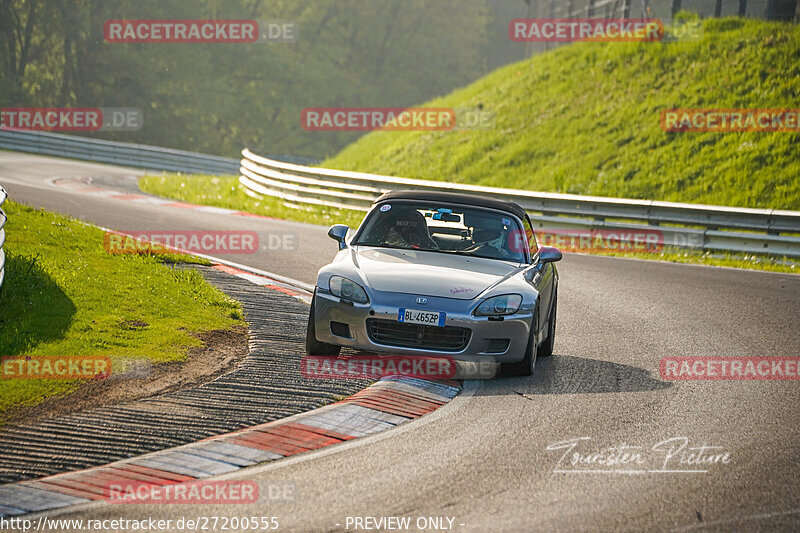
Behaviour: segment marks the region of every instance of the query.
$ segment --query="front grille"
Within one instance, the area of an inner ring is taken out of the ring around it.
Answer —
[[[378,319],[367,319],[367,329],[370,340],[375,343],[385,345],[410,348],[457,352],[466,348],[469,342],[471,331],[467,328],[448,326],[441,327],[402,323],[397,321]]]

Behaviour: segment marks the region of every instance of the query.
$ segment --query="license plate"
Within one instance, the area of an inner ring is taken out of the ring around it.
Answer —
[[[398,320],[399,322],[443,327],[445,323],[446,314],[443,312],[434,312],[410,309],[400,308],[398,314]]]

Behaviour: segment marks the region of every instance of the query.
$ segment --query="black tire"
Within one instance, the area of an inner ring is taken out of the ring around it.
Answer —
[[[547,338],[543,344],[539,348],[537,355],[539,357],[549,357],[553,355],[556,328],[557,312],[557,290],[553,297],[553,301],[550,314],[548,321],[548,333]]]
[[[537,320],[535,317],[525,355],[522,361],[515,363],[502,363],[502,373],[506,376],[531,376],[533,373],[537,356],[537,348],[535,340],[535,333],[537,326]]]
[[[315,291],[312,300],[307,327],[306,342],[306,354],[314,356],[324,356],[326,355],[335,356],[339,354],[341,347],[339,346],[323,343],[318,341],[315,334]]]

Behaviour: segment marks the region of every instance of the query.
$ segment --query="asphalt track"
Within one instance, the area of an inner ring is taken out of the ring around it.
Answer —
[[[234,478],[291,483],[297,488],[294,502],[269,505],[187,506],[96,505],[62,514],[58,518],[176,518],[196,516],[277,516],[281,531],[340,531],[358,517],[410,516],[412,532],[424,517],[450,517],[453,531],[701,530],[714,531],[787,531],[800,529],[800,381],[662,381],[659,375],[660,358],[671,356],[799,356],[800,276],[567,254],[559,266],[561,277],[558,331],[554,357],[538,362],[534,377],[467,382],[463,394],[436,413],[375,436],[236,472]],[[65,213],[117,230],[251,230],[259,232],[292,232],[297,238],[297,249],[226,257],[248,265],[309,282],[336,250],[322,227],[265,219],[252,219],[106,198],[53,185],[46,180],[56,177],[95,177],[94,182],[135,193],[135,171],[0,151],[0,181],[12,199]],[[616,445],[641,446],[644,451],[645,473],[621,473],[622,467],[594,468],[605,472],[588,473],[560,458],[565,450],[547,450],[549,445],[584,437],[575,450],[587,455]],[[651,450],[658,442],[685,436],[690,446],[715,446],[729,454],[729,462],[706,465],[700,473],[664,471],[696,469],[673,458],[664,469],[663,456]]]

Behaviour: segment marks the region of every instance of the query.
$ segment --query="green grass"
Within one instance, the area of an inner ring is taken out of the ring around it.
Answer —
[[[707,252],[671,248],[667,248],[656,254],[620,252],[605,252],[596,255],[640,259],[656,260],[675,263],[695,264],[718,267],[723,267],[766,271],[783,273],[800,274],[800,269],[798,265],[785,257],[781,258],[761,255],[740,255],[728,253],[722,254],[712,254]]]
[[[356,228],[363,218],[362,214],[352,211],[325,210],[317,208],[308,210],[286,207],[281,200],[270,198],[257,200],[244,193],[235,176],[225,176],[215,177],[199,175],[165,174],[157,176],[146,176],[139,181],[140,188],[145,192],[190,203],[222,207],[279,218],[321,225],[330,225],[336,223],[343,223]],[[700,252],[672,249],[666,249],[661,253],[624,253],[609,251],[597,255],[604,255],[687,263],[793,273],[798,273],[790,260],[761,255],[748,255],[726,254],[718,256]]]
[[[176,269],[163,262],[194,261],[183,256],[111,255],[104,248],[104,231],[69,218],[9,201],[3,207],[7,214],[6,277],[0,293],[0,355],[90,355],[109,356],[114,360],[145,359],[156,363],[186,360],[188,349],[202,344],[191,333],[228,328],[244,324],[240,304],[206,282],[198,272]],[[4,379],[0,381],[0,419],[13,407],[37,404],[46,397],[71,392],[81,385],[79,381]]]
[[[728,18],[703,21],[703,38],[695,42],[661,43],[579,43],[568,45],[500,69],[465,88],[423,105],[434,107],[475,108],[495,113],[495,127],[480,131],[419,132],[371,132],[320,166],[399,176],[539,191],[751,207],[800,210],[800,136],[796,133],[665,133],[660,126],[660,111],[672,108],[800,108],[800,26],[749,19]]]

